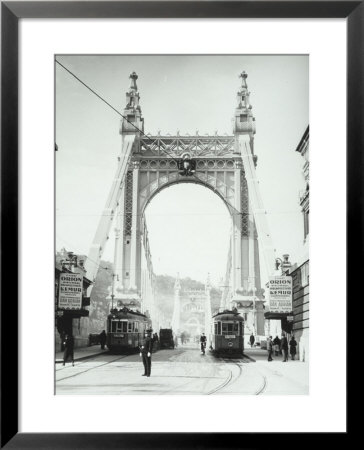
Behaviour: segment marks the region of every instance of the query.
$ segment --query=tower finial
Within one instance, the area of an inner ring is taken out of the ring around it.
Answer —
[[[248,88],[246,80],[248,76],[246,72],[242,71],[239,75],[239,78],[241,78],[241,85],[237,94],[237,106],[235,114],[234,125],[234,133],[244,134],[248,134],[252,137],[255,133],[255,120],[253,116],[252,109],[250,102],[250,92],[248,92]]]
[[[180,280],[180,276],[178,272],[177,275],[177,276],[175,280],[174,289],[176,290],[180,290],[181,288]]]
[[[242,82],[241,86],[243,89],[247,89],[247,85],[246,80],[248,76],[246,72],[245,71],[241,71],[243,72],[238,76],[241,78],[242,78]]]
[[[135,127],[140,128],[143,132],[144,128],[144,120],[141,114],[141,108],[139,103],[140,99],[140,94],[139,94],[136,82],[138,76],[136,72],[132,72],[129,76],[130,80],[130,85],[129,89],[126,93],[126,105],[124,110],[124,114],[128,120],[123,119],[120,132],[123,133],[127,132],[127,133],[131,132],[135,133],[136,131]],[[131,121],[135,126],[130,124]]]
[[[210,273],[208,272],[205,285],[205,289],[206,291],[211,289],[211,286]]]
[[[138,76],[134,70],[130,75],[129,77],[131,81],[130,84],[130,91],[135,91],[139,90],[137,88],[136,80],[138,79]]]

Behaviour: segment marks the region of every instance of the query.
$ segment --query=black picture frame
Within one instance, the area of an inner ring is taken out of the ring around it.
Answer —
[[[364,137],[364,1],[259,1],[238,1],[34,1],[1,1],[1,263],[1,448],[17,449],[116,448],[128,449],[147,448],[157,449],[168,448],[180,449],[185,448],[256,448],[261,446],[262,440],[269,439],[270,446],[282,445],[282,438],[276,434],[273,441],[268,433],[259,434],[225,433],[65,433],[18,433],[18,329],[16,321],[18,314],[18,202],[18,71],[18,23],[21,18],[241,18],[347,18],[347,24],[347,199],[347,259],[362,251],[363,219],[363,184],[362,180]],[[363,267],[362,257],[347,270],[347,298],[355,292],[356,281],[362,279]],[[308,433],[300,438],[300,443],[307,441],[310,437]],[[349,433],[341,433],[335,439],[348,437]]]

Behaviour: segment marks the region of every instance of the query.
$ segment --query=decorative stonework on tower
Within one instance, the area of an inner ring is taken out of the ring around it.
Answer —
[[[127,104],[124,110],[124,115],[126,118],[121,119],[121,124],[120,133],[138,133],[139,136],[141,134],[137,132],[136,127],[144,132],[144,120],[141,115],[140,98],[136,82],[138,75],[134,72],[132,72],[129,77],[131,81],[129,90],[126,93],[126,100]],[[135,127],[132,125],[134,123]]]
[[[232,271],[231,278],[232,290],[231,307],[235,307],[246,317],[247,323],[251,322],[254,333],[263,334],[261,317],[264,303],[263,290],[261,289],[258,238],[253,212],[251,195],[255,195],[249,191],[243,160],[243,149],[248,148],[252,155],[253,166],[257,165],[257,158],[254,154],[254,135],[256,131],[255,122],[250,101],[250,92],[248,91],[247,80],[248,76],[244,70],[239,76],[241,80],[241,86],[237,93],[237,105],[234,116],[235,151],[237,158],[235,168],[235,188],[234,192],[235,202],[235,213],[233,217],[233,226],[231,247]]]
[[[250,91],[249,93],[246,80],[248,76],[244,70],[239,76],[242,80],[241,82],[241,86],[237,94],[237,107],[235,112],[234,129],[234,133],[250,133],[255,134],[256,131],[255,126],[255,119],[252,113],[252,106],[250,103]]]

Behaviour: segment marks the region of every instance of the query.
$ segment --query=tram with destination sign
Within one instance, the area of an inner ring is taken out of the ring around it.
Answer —
[[[143,344],[146,330],[151,329],[152,325],[151,319],[145,315],[137,311],[133,311],[125,307],[121,309],[112,309],[107,318],[107,346],[111,352],[120,352],[127,353],[139,350],[139,346]]]
[[[218,355],[235,356],[242,356],[244,349],[244,318],[235,310],[227,310],[215,314],[212,318],[213,323],[212,326],[213,333],[211,336],[211,350]]]

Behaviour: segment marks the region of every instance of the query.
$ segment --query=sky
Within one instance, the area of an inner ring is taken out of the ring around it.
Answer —
[[[236,94],[240,85],[239,74],[244,70],[248,75],[247,82],[256,123],[255,152],[258,157],[257,175],[273,241],[278,256],[288,253],[292,262],[299,260],[303,250],[303,223],[298,194],[305,188],[302,172],[303,159],[295,150],[308,124],[309,118],[309,71],[308,56],[287,55],[181,56],[156,55],[94,56],[60,55],[56,58],[117,109],[122,112],[126,104],[125,93],[129,87],[129,74],[134,71],[140,76],[137,81],[146,133],[176,134],[176,130],[193,135],[198,130],[199,134],[232,134],[232,120],[236,105]],[[120,117],[62,68],[56,64],[56,140],[59,150],[56,155],[56,250],[62,247],[80,254],[88,254],[112,181],[121,147],[119,128]],[[179,184],[163,190],[153,198],[146,210],[146,215],[154,270],[156,274],[181,275],[204,281],[209,273],[213,284],[218,285],[225,272],[230,226],[229,214],[222,200],[209,189],[193,184]],[[113,232],[102,259],[113,260]]]

